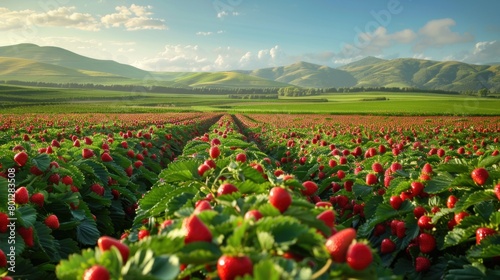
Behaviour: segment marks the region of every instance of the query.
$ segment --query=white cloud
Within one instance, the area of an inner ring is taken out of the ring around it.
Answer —
[[[226,32],[222,30],[219,30],[215,32],[210,31],[206,32],[202,31],[196,32],[196,35],[201,36],[209,36],[217,34],[222,34]]]
[[[154,71],[222,71],[238,69],[253,69],[267,67],[286,65],[295,62],[292,57],[286,55],[282,49],[277,45],[271,48],[254,51],[245,50],[228,47],[220,47],[213,49],[205,49],[197,45],[166,45],[164,50],[153,57],[148,57],[134,63],[134,66],[144,69]]]
[[[60,7],[56,9],[43,12],[38,12],[31,10],[27,10],[13,11],[6,8],[0,8],[0,31],[15,30],[19,29],[32,28],[38,26],[58,27],[73,28],[82,30],[97,31],[100,29],[97,20],[91,15],[87,13],[81,13],[75,12],[76,8],[74,7]]]
[[[415,41],[417,34],[410,29],[406,29],[392,33],[389,33],[385,27],[380,26],[371,33],[365,32],[357,34],[357,35],[353,43],[343,45],[341,51],[335,54],[330,53],[328,54],[335,64],[344,64],[352,62],[367,56],[373,56],[382,55],[386,49],[390,48],[398,44],[409,44]]]
[[[118,27],[123,26],[130,31],[151,29],[156,30],[162,30],[167,29],[164,19],[157,19],[150,17],[151,13],[152,6],[140,6],[133,4],[130,7],[122,6],[115,7],[116,13],[106,15],[101,18],[101,22],[108,27]]]
[[[473,41],[473,36],[468,33],[460,34],[451,30],[451,27],[456,25],[456,23],[453,19],[449,18],[445,18],[443,19],[431,20],[423,27],[418,31],[419,40],[414,47],[414,51],[421,52],[428,48],[435,47],[441,47],[454,44]]]
[[[463,62],[475,64],[484,64],[495,63],[500,62],[500,41],[487,41],[477,42],[471,50],[465,51],[457,54],[452,57],[453,60],[463,61]]]
[[[229,12],[225,10],[221,11],[217,13],[217,18],[223,18],[230,15],[234,16],[238,16],[241,14],[238,12]]]

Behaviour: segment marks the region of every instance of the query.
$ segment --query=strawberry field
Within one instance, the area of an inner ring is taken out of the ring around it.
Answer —
[[[0,123],[0,276],[25,279],[352,279],[500,279],[500,117],[417,117],[302,115],[237,115],[206,113],[124,114],[2,115]]]

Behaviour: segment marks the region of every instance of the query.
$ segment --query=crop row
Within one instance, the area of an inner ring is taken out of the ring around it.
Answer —
[[[118,236],[132,225],[138,200],[157,180],[157,174],[180,153],[185,143],[209,127],[218,119],[217,115],[178,115],[170,114],[151,120],[152,116],[136,115],[90,121],[82,116],[66,116],[62,119],[48,119],[44,116],[34,116],[35,122],[25,127],[8,118],[2,125],[10,129],[0,134],[4,143],[0,148],[0,247],[10,264],[3,263],[0,253],[0,268],[6,272],[10,268],[9,275],[25,279],[55,278],[54,268],[59,261],[80,250],[96,244],[99,237],[103,235]]]
[[[333,116],[307,115],[247,115],[225,116],[186,114],[155,121],[155,128],[147,128],[150,116],[139,121],[129,118],[103,123],[87,121],[76,116],[67,123],[38,122],[38,127],[25,127],[13,121],[4,123],[11,133],[13,142],[3,136],[5,156],[0,161],[7,178],[9,166],[16,166],[16,187],[25,186],[28,194],[43,193],[45,206],[41,207],[35,202],[17,204],[18,223],[35,231],[35,247],[22,248],[19,261],[25,274],[35,278],[53,273],[54,267],[58,278],[115,279],[233,279],[239,275],[246,279],[329,279],[343,277],[371,278],[452,279],[466,275],[474,279],[499,277],[500,237],[500,191],[499,120],[494,118],[414,117]],[[46,164],[43,175],[29,174],[28,168],[38,167],[39,162]],[[92,151],[87,160],[83,150],[73,147],[78,139],[83,147]],[[30,158],[22,168],[19,163],[22,152],[26,152]],[[104,188],[104,197],[96,191],[95,183]],[[55,127],[61,125],[72,128],[70,133]],[[16,236],[23,245],[25,232]],[[93,233],[92,238],[82,242],[82,237]],[[79,201],[78,209],[71,205],[77,197]],[[58,229],[54,225],[53,213],[58,219]],[[121,129],[120,137],[109,134]],[[123,148],[123,140],[134,147]],[[60,165],[52,170],[51,160]],[[132,177],[125,170],[132,165]],[[66,140],[77,132],[77,139]],[[201,124],[195,123],[195,118],[202,118]],[[56,139],[48,145],[46,139]],[[96,231],[85,225],[95,225]],[[83,136],[94,131],[95,135]]]

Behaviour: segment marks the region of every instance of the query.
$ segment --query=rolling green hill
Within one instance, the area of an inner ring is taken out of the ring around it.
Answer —
[[[372,57],[368,57],[335,69],[330,67],[304,62],[300,62],[285,66],[244,71],[208,72],[150,72],[113,61],[92,59],[57,47],[42,47],[32,44],[19,44],[17,45],[0,47],[0,80],[13,80],[58,83],[82,83],[149,86],[153,85],[173,87],[249,88],[263,88],[295,86],[308,88],[371,87],[407,87],[431,90],[436,89],[454,91],[476,91],[482,88],[487,88],[495,92],[500,92],[500,64],[484,65],[476,65],[453,61],[436,61],[406,58],[388,60]]]
[[[356,80],[350,73],[325,66],[304,62],[299,62],[294,64],[280,67],[259,69],[248,72],[248,74],[254,76],[302,87],[320,88],[341,87],[351,87],[356,85]]]
[[[69,68],[51,64],[43,63],[28,59],[5,57],[0,57],[0,80],[12,80],[36,82],[72,83],[101,83],[105,84],[114,83],[129,83],[131,79],[107,73]]]
[[[287,84],[278,82],[263,78],[253,76],[236,72],[201,72],[183,76],[174,80],[174,82],[178,85],[193,87],[206,87],[229,88],[237,88],[241,87],[245,88],[262,88],[283,87],[290,86]]]
[[[500,91],[500,65],[495,65],[491,66],[487,65],[476,65],[453,61],[435,61],[418,59],[402,58],[401,59],[383,60],[373,63],[366,64],[352,63],[339,68],[352,74],[358,81],[357,86],[374,87],[411,87],[425,89],[435,89],[455,91],[476,90],[486,87],[494,91]]]
[[[0,57],[7,57],[27,59],[49,64],[56,65],[68,68],[85,70],[90,71],[104,72],[129,78],[140,79],[149,79],[150,75],[148,71],[141,70],[132,66],[109,60],[100,60],[82,56],[62,48],[47,46],[42,47],[34,44],[19,44],[16,45],[0,47]]]

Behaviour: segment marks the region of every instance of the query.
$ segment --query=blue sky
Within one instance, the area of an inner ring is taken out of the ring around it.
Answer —
[[[336,67],[371,55],[385,59],[404,58],[417,58],[437,60],[455,60],[479,64],[500,62],[500,0],[481,0],[477,1],[455,0],[432,1],[424,0],[318,0],[314,1],[284,0],[121,0],[79,1],[57,0],[34,0],[12,1],[0,1],[0,46],[22,43],[33,43],[44,46],[59,46],[83,55],[100,59],[110,59],[148,70],[161,71],[215,71],[241,69],[252,69],[285,65],[300,61],[304,61]]]

